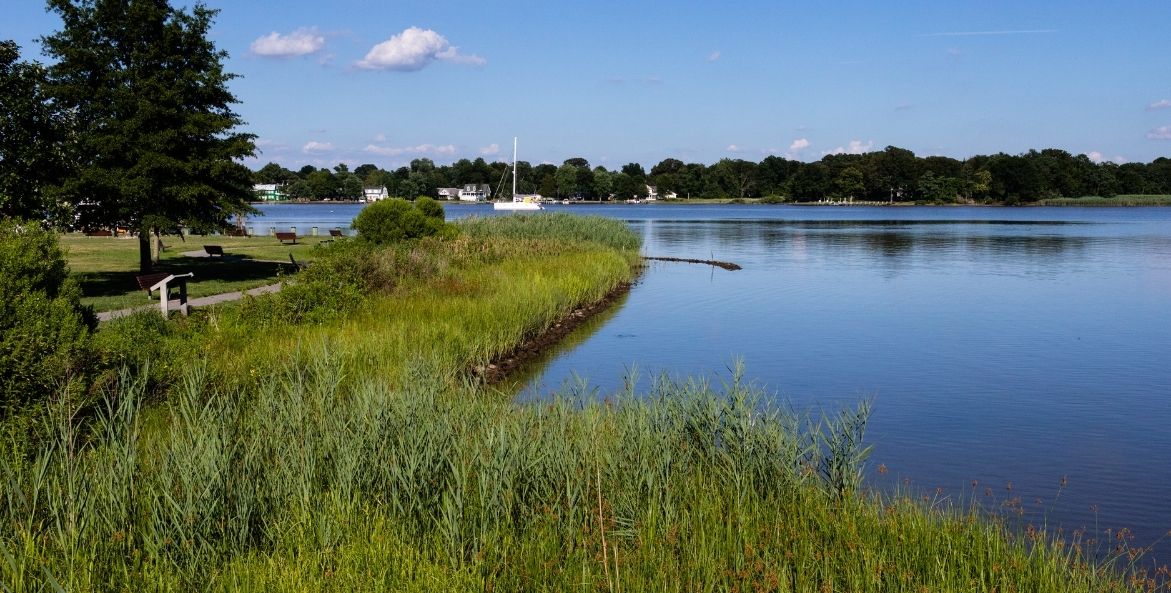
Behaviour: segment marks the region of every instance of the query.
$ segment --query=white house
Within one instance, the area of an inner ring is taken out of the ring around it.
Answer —
[[[654,186],[646,185],[647,192],[646,201],[654,201],[658,200],[659,196],[657,189],[658,188]]]
[[[487,201],[490,197],[490,187],[486,184],[466,184],[459,190],[458,195],[460,201],[480,202]]]
[[[258,201],[283,201],[289,197],[284,193],[282,184],[254,184],[252,189],[255,196]]]
[[[460,188],[454,188],[446,187],[444,188],[438,188],[437,191],[438,199],[445,200],[455,200],[459,199]]]
[[[374,202],[386,199],[389,197],[388,190],[384,185],[380,187],[372,188],[364,188],[363,191],[362,202]]]

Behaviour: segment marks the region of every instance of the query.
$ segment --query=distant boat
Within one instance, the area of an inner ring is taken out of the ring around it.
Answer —
[[[544,209],[540,202],[541,196],[537,195],[520,195],[516,193],[517,177],[517,138],[514,138],[513,172],[512,195],[512,201],[498,201],[493,203],[494,210],[511,211],[532,211]]]

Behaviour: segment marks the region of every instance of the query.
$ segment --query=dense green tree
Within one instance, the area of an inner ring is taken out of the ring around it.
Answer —
[[[365,179],[375,172],[379,171],[379,168],[373,164],[367,163],[358,166],[354,169],[353,173],[362,179]]]
[[[65,159],[62,152],[66,126],[65,115],[49,97],[46,88],[47,77],[45,68],[35,62],[21,62],[18,45],[11,41],[0,41],[0,217],[18,217],[40,220],[48,215],[52,205],[45,189],[65,176]]]
[[[74,206],[82,226],[126,226],[139,236],[141,271],[148,272],[152,263],[149,236],[178,231],[183,226],[224,226],[232,215],[250,210],[251,172],[236,160],[254,154],[253,135],[236,131],[243,123],[232,107],[238,102],[227,86],[233,76],[222,69],[226,53],[217,49],[208,36],[216,12],[198,3],[188,10],[172,8],[166,0],[49,0],[48,8],[62,19],[63,29],[43,39],[45,52],[56,61],[50,68],[50,90],[58,104],[75,115],[70,153],[76,164],[76,173],[67,177],[58,188],[62,197]]]
[[[640,182],[645,182],[646,176],[646,172],[640,163],[628,163],[622,167],[621,172]]]
[[[288,183],[297,178],[297,174],[274,162],[270,162],[254,173],[253,179],[256,183],[267,184],[283,184]]]
[[[587,159],[580,157],[574,157],[564,160],[562,165],[567,165],[575,168],[584,169],[589,169],[589,163]]]
[[[720,186],[727,194],[742,198],[748,197],[754,193],[756,182],[756,163],[740,159],[721,159],[713,168]]]
[[[862,171],[857,166],[848,166],[837,172],[834,181],[835,196],[841,199],[853,200],[860,196],[865,190]]]
[[[309,174],[305,180],[308,185],[311,196],[314,200],[332,199],[338,195],[338,182],[333,173],[329,169],[323,168]]]
[[[592,195],[601,200],[607,200],[613,192],[613,174],[601,166],[597,166],[593,171]]]

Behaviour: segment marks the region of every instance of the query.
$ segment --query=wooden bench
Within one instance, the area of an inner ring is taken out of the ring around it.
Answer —
[[[216,256],[223,258],[224,254],[223,247],[219,245],[204,245],[203,247],[205,251],[209,257]]]
[[[334,229],[330,229],[329,232],[331,237],[340,237],[344,236],[340,228],[336,228]]]
[[[163,273],[154,273],[135,277],[139,287],[146,292],[147,296],[150,297],[153,290],[152,287],[161,280],[169,276],[171,274]]]
[[[297,235],[293,232],[275,232],[275,236],[282,244],[289,240],[292,244],[296,244]]]
[[[170,288],[173,286],[178,288],[179,311],[185,316],[188,314],[187,289],[186,285],[187,279],[193,277],[193,273],[180,274],[155,273],[135,277],[139,287],[146,291],[149,297],[154,290],[159,291],[161,313],[165,318],[169,317]]]

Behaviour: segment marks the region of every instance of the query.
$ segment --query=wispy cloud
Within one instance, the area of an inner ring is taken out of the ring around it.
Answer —
[[[500,153],[500,147],[498,143],[494,143],[480,149],[479,153],[484,156],[489,156],[496,155]]]
[[[846,147],[840,146],[828,151],[823,151],[821,155],[854,154],[862,154],[871,151],[874,145],[873,141],[863,142],[859,140],[851,140]]]
[[[420,70],[437,60],[470,65],[482,65],[486,63],[485,59],[476,55],[463,54],[444,37],[433,30],[410,27],[373,47],[364,58],[355,64],[358,68],[374,70],[387,70],[411,72]]]
[[[914,104],[908,102],[905,102],[895,105],[894,110],[895,112],[901,111],[905,111],[913,109],[915,107]]]
[[[710,53],[707,59],[707,62],[713,62],[718,61],[721,57],[721,51],[717,50]]]
[[[1147,106],[1147,110],[1150,111],[1171,108],[1171,99],[1161,99],[1161,100],[1153,102]]]
[[[724,149],[728,152],[735,153],[742,152],[743,149],[739,146],[735,144],[730,144]]]
[[[309,28],[300,28],[286,35],[282,35],[274,31],[253,41],[250,46],[251,53],[258,56],[287,58],[308,55],[320,51],[325,45],[325,37],[314,27]]]
[[[1146,136],[1148,139],[1171,140],[1171,125],[1166,126],[1162,126],[1149,131]]]
[[[393,157],[409,154],[429,154],[450,155],[455,154],[456,150],[455,146],[451,144],[443,145],[435,145],[427,143],[415,146],[403,147],[386,147],[373,144],[370,144],[365,147],[364,151],[369,153]]]
[[[1059,31],[1055,29],[1039,29],[1035,30],[1002,30],[980,31],[964,31],[940,32],[920,34],[919,37],[963,37],[986,36],[1034,35],[1035,34],[1051,34]]]
[[[302,148],[302,152],[306,154],[320,153],[325,152],[332,151],[334,147],[331,143],[327,142],[309,141]]]
[[[805,138],[797,138],[790,145],[787,152],[784,154],[791,159],[798,157],[802,151],[810,147],[811,144],[809,140]]]

